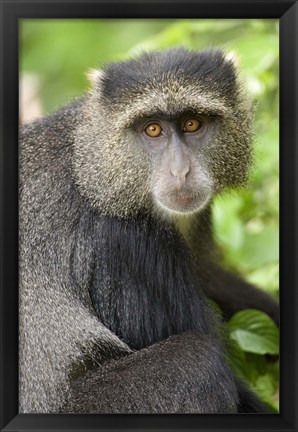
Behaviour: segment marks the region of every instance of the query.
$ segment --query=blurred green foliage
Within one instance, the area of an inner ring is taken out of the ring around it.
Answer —
[[[239,312],[234,315],[227,324],[227,333],[229,336],[229,348],[228,353],[231,366],[236,374],[244,381],[250,385],[251,389],[259,395],[263,401],[267,403],[275,412],[278,411],[278,402],[279,364],[277,359],[279,351],[279,331],[272,319],[264,313],[256,310],[251,309]]]
[[[279,60],[278,20],[151,20],[21,20],[20,35],[20,70],[36,74],[40,79],[39,93],[46,113],[85,91],[89,87],[84,73],[90,68],[98,67],[107,62],[132,56],[144,49],[159,49],[177,45],[184,45],[197,50],[215,46],[224,48],[229,52],[235,52],[245,81],[256,105],[256,115],[254,149],[255,162],[251,175],[251,182],[248,188],[240,193],[228,193],[216,199],[214,205],[214,227],[225,265],[278,298],[279,260],[278,229],[279,195],[279,145],[278,95]],[[230,342],[230,358],[235,371],[271,406],[278,410],[278,362],[271,356],[278,353],[278,332],[273,322],[263,313],[251,310],[237,313],[227,325]]]

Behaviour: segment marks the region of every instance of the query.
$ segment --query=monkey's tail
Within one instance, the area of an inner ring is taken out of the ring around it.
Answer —
[[[238,413],[253,413],[268,414],[273,413],[272,409],[258,399],[258,397],[249,390],[245,385],[238,381],[237,386],[239,399],[238,406]]]

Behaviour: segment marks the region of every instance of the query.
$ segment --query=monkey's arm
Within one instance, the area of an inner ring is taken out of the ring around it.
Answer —
[[[65,400],[72,377],[82,375],[90,365],[99,364],[132,352],[129,347],[125,344],[104,326],[98,320],[82,302],[77,300],[54,275],[39,268],[29,270],[21,265],[20,278],[20,308],[19,347],[20,355],[19,408],[21,413],[57,413]]]
[[[67,404],[63,407],[62,411],[69,413],[231,413],[237,411],[238,396],[234,379],[225,363],[223,356],[215,340],[197,333],[186,333],[181,335],[175,336],[118,360],[114,360],[97,369],[92,370],[72,383]]]
[[[237,275],[223,269],[219,264],[209,263],[208,266],[208,275],[206,275],[206,282],[202,285],[207,296],[218,304],[223,312],[225,318],[229,318],[238,311],[251,308],[260,310],[266,312],[279,326],[279,305],[271,296],[242,279]]]
[[[131,413],[144,412],[149,413],[180,412],[225,413],[236,412],[238,398],[233,376],[225,363],[224,358],[217,341],[213,338],[195,333],[175,336],[134,353],[115,335],[105,327],[98,320],[82,302],[77,300],[54,275],[44,271],[41,278],[41,269],[31,273],[33,277],[26,275],[27,266],[22,272],[22,298],[20,312],[20,411],[28,413],[56,412],[93,413]],[[99,366],[87,372],[87,368]]]

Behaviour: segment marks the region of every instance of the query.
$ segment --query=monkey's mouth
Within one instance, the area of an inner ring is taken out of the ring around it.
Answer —
[[[157,196],[157,200],[160,205],[164,208],[170,211],[181,213],[187,213],[197,211],[203,208],[209,200],[209,193],[199,192],[195,193],[187,191],[181,191],[179,192],[172,192],[164,194]]]

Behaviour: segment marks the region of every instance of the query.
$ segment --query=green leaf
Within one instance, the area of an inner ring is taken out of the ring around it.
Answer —
[[[276,390],[276,382],[273,376],[268,373],[268,374],[263,375],[259,376],[256,382],[254,387],[258,394],[261,394],[263,399],[268,399],[272,397],[275,394]]]
[[[278,376],[275,376],[269,373],[259,376],[252,388],[255,393],[257,393],[262,400],[267,403],[278,413],[279,407],[279,401]]]
[[[230,338],[238,344],[244,351],[261,355],[268,354],[278,354],[279,350],[279,336],[277,327],[271,318],[264,313],[253,309],[246,310],[236,313],[231,319],[228,324],[230,331]]]
[[[235,374],[243,380],[247,382],[251,381],[250,380],[250,377],[247,372],[247,365],[244,351],[240,348],[238,344],[232,340],[230,340],[230,341],[227,348],[227,358],[230,366]]]

